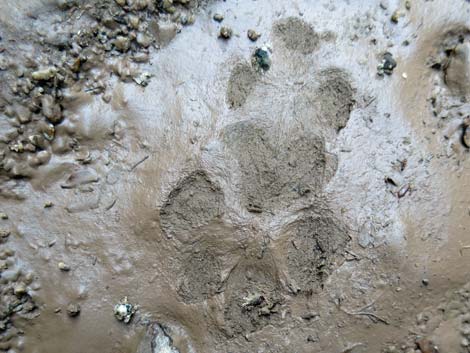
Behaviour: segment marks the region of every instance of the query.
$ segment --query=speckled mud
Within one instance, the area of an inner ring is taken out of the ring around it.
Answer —
[[[69,352],[190,353],[278,352],[319,353],[470,353],[470,308],[469,303],[470,227],[470,105],[470,2],[462,0],[314,1],[74,0],[3,1],[0,9],[0,352],[13,353]],[[133,314],[126,323],[115,318],[115,304],[128,303]],[[383,57],[393,57],[397,65],[383,76]]]

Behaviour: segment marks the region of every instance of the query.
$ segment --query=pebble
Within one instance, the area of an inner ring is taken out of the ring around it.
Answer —
[[[134,15],[129,15],[129,25],[134,29],[138,29],[138,28],[140,21],[139,17]]]
[[[6,213],[0,212],[0,218],[3,220],[7,220],[9,218],[7,214]]]
[[[250,40],[254,42],[258,40],[261,35],[261,34],[258,33],[254,30],[250,29],[247,31],[247,35]]]
[[[48,68],[43,70],[39,70],[32,73],[32,78],[37,81],[48,81],[55,77],[57,73],[57,69],[54,67],[50,67]]]
[[[222,22],[224,19],[224,15],[219,13],[215,13],[213,17],[213,21],[214,20],[218,22]]]
[[[42,135],[46,140],[51,141],[54,139],[55,133],[55,129],[54,125],[50,124],[49,124],[43,128],[42,131]],[[44,152],[48,152],[46,151],[41,151]]]
[[[66,310],[67,310],[67,314],[71,317],[75,317],[79,315],[81,311],[81,308],[79,304],[75,303],[69,303]]]
[[[54,205],[53,202],[49,201],[48,201],[44,203],[44,208],[50,208]]]
[[[70,266],[66,264],[63,262],[59,262],[58,264],[58,268],[62,271],[66,272],[70,271]]]
[[[34,277],[33,273],[29,272],[27,273],[26,273],[23,279],[25,283],[29,285],[30,284],[33,282],[34,278]]]
[[[18,297],[20,297],[27,293],[26,287],[25,285],[20,283],[14,287],[14,294]]]
[[[429,280],[427,278],[423,278],[422,280],[422,284],[426,286],[429,284]]]
[[[173,0],[163,0],[162,5],[163,8],[167,13],[172,14],[176,11],[176,9],[173,5]]]
[[[402,15],[401,15],[400,11],[396,10],[397,11],[394,11],[391,17],[391,21],[394,23],[398,23],[399,19]]]
[[[114,42],[116,49],[122,52],[126,52],[128,51],[130,46],[130,42],[128,38],[123,36],[117,36]]]
[[[23,153],[24,151],[24,145],[21,142],[14,144],[10,146],[9,145],[9,149],[13,152],[18,153]]]
[[[269,69],[271,65],[271,61],[268,49],[263,47],[264,48],[257,48],[254,53],[252,59],[252,64],[260,68],[264,71],[270,70]]]
[[[231,28],[224,26],[220,28],[219,37],[228,40],[226,39],[230,39],[233,33]]]
[[[383,55],[383,59],[382,62],[378,65],[377,70],[377,72],[379,76],[383,76],[384,74],[391,75],[396,67],[397,63],[393,57],[392,53],[387,52]]]
[[[137,43],[143,47],[146,48],[150,46],[153,40],[151,37],[143,33],[138,33],[136,39]]]

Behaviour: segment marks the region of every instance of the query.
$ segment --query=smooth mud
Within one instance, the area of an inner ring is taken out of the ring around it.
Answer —
[[[3,353],[80,352],[125,353],[285,353],[470,353],[470,237],[470,161],[470,2],[462,0],[315,1],[75,0],[0,1],[0,349]]]

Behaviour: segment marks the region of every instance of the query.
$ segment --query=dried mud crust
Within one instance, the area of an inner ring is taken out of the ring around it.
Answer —
[[[308,24],[304,21],[296,17],[288,17],[288,18],[280,20],[273,25],[273,32],[274,36],[281,41],[286,48],[290,50],[299,52],[304,55],[312,53],[319,47],[321,38],[318,33],[314,30],[312,26]]]
[[[254,70],[251,64],[246,62],[242,62],[236,64],[232,70],[229,78],[226,96],[227,103],[228,103],[230,108],[236,109],[244,105],[248,97],[253,90],[255,86],[258,77],[258,73]]]
[[[205,248],[204,250],[197,250],[189,254],[183,261],[183,267],[180,285],[179,283],[178,293],[185,303],[194,303],[203,301],[210,298],[220,291],[221,283],[222,285],[221,274],[221,266],[218,257],[209,249]]]
[[[346,226],[338,219],[333,216],[330,211],[326,209],[321,212],[306,215],[292,225],[291,235],[287,253],[287,265],[289,277],[295,281],[295,285],[302,291],[308,291],[320,289],[334,267],[339,262],[347,244],[350,239]]]
[[[246,258],[241,260],[228,279],[224,294],[225,298],[225,307],[224,311],[225,329],[227,335],[231,337],[256,331],[269,324],[274,324],[280,321],[280,307],[283,301],[281,294],[281,289],[278,277],[276,264],[270,256],[266,255],[263,259]]]
[[[323,139],[317,136],[308,136],[302,135],[281,143],[270,136],[266,128],[261,123],[249,121],[243,121],[226,127],[224,135],[224,140],[232,156],[237,160],[241,177],[241,196],[244,207],[251,212],[262,212],[266,209],[271,210],[280,207],[280,203],[299,198],[307,194],[318,192],[331,177],[336,169],[335,160],[327,158]],[[335,165],[326,165],[331,162]]]
[[[336,132],[342,129],[346,126],[355,103],[355,89],[352,87],[349,76],[344,70],[332,67],[321,71],[317,73],[318,78],[316,83],[304,85],[295,101],[295,115],[300,117],[307,121],[309,120],[322,129],[329,128]]]
[[[195,171],[180,181],[174,189],[169,194],[167,200],[160,211],[160,217],[161,227],[166,236],[170,238],[174,236],[182,238],[184,235],[188,235],[191,231],[209,223],[216,218],[221,216],[223,212],[224,198],[222,190],[212,182],[204,171]]]

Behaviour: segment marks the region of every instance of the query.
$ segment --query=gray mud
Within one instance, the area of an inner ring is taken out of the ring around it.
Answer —
[[[236,266],[232,272],[228,281],[224,296],[226,302],[226,306],[224,310],[224,327],[228,336],[242,335],[256,331],[261,329],[268,324],[273,325],[279,323],[282,300],[281,289],[278,275],[276,265],[270,255],[266,254],[263,260],[250,258],[243,258]]]
[[[324,206],[314,210],[313,214],[307,214],[290,226],[292,234],[290,237],[290,242],[287,252],[287,266],[289,275],[294,281],[296,287],[303,291],[310,291],[317,290],[322,287],[325,281],[333,270],[340,265],[347,244],[350,239],[346,226],[339,220],[334,217],[328,207]]]
[[[221,291],[221,286],[222,282],[221,275],[221,266],[220,261],[209,248],[202,251],[196,250],[183,259],[183,269],[180,278],[180,284],[178,290],[178,294],[180,295],[184,302],[189,303],[201,302],[212,297],[217,293]]]
[[[162,228],[166,235],[170,238],[176,235],[184,235],[189,233],[193,229],[207,224],[222,215],[222,208],[224,201],[222,190],[210,181],[207,175],[202,171],[197,171],[192,173],[179,182],[175,188],[170,192],[165,203],[161,209],[160,216]]]
[[[316,74],[317,78],[313,83],[307,83],[300,89],[300,93],[295,99],[294,114],[308,126],[313,126],[313,128],[329,137],[334,136],[347,125],[352,110],[356,101],[355,94],[355,89],[351,86],[350,77],[344,70],[332,67],[321,71]]]
[[[329,126],[337,132],[345,127],[348,121],[355,102],[355,95],[347,74],[339,69],[334,68],[330,69],[327,69],[319,73],[320,79],[320,83],[314,93],[314,97],[312,101],[320,105],[319,114],[319,123],[323,126]]]
[[[305,55],[310,54],[318,48],[320,43],[320,36],[314,31],[313,27],[298,17],[289,17],[275,23],[273,27],[273,33],[283,44],[287,49],[298,52]]]
[[[113,0],[97,1],[39,0],[0,1],[0,353],[68,352],[209,353],[259,352],[274,353],[468,353],[470,349],[469,265],[470,103],[470,38],[468,1],[275,1]],[[395,63],[384,72],[384,55]]]
[[[265,210],[269,211],[280,208],[287,203],[312,193],[317,193],[332,176],[336,168],[331,159],[327,158],[323,138],[315,136],[297,136],[291,140],[283,141],[282,137],[278,138],[270,137],[268,127],[261,122],[243,121],[227,127],[224,133],[224,139],[232,157],[238,162],[241,178],[241,194],[244,205],[249,212],[261,213]]]
[[[227,88],[227,100],[230,107],[235,108],[241,107],[245,103],[247,99],[250,95],[255,87],[257,79],[257,72],[255,71],[250,63],[243,63],[243,62],[235,65],[231,72]]]

